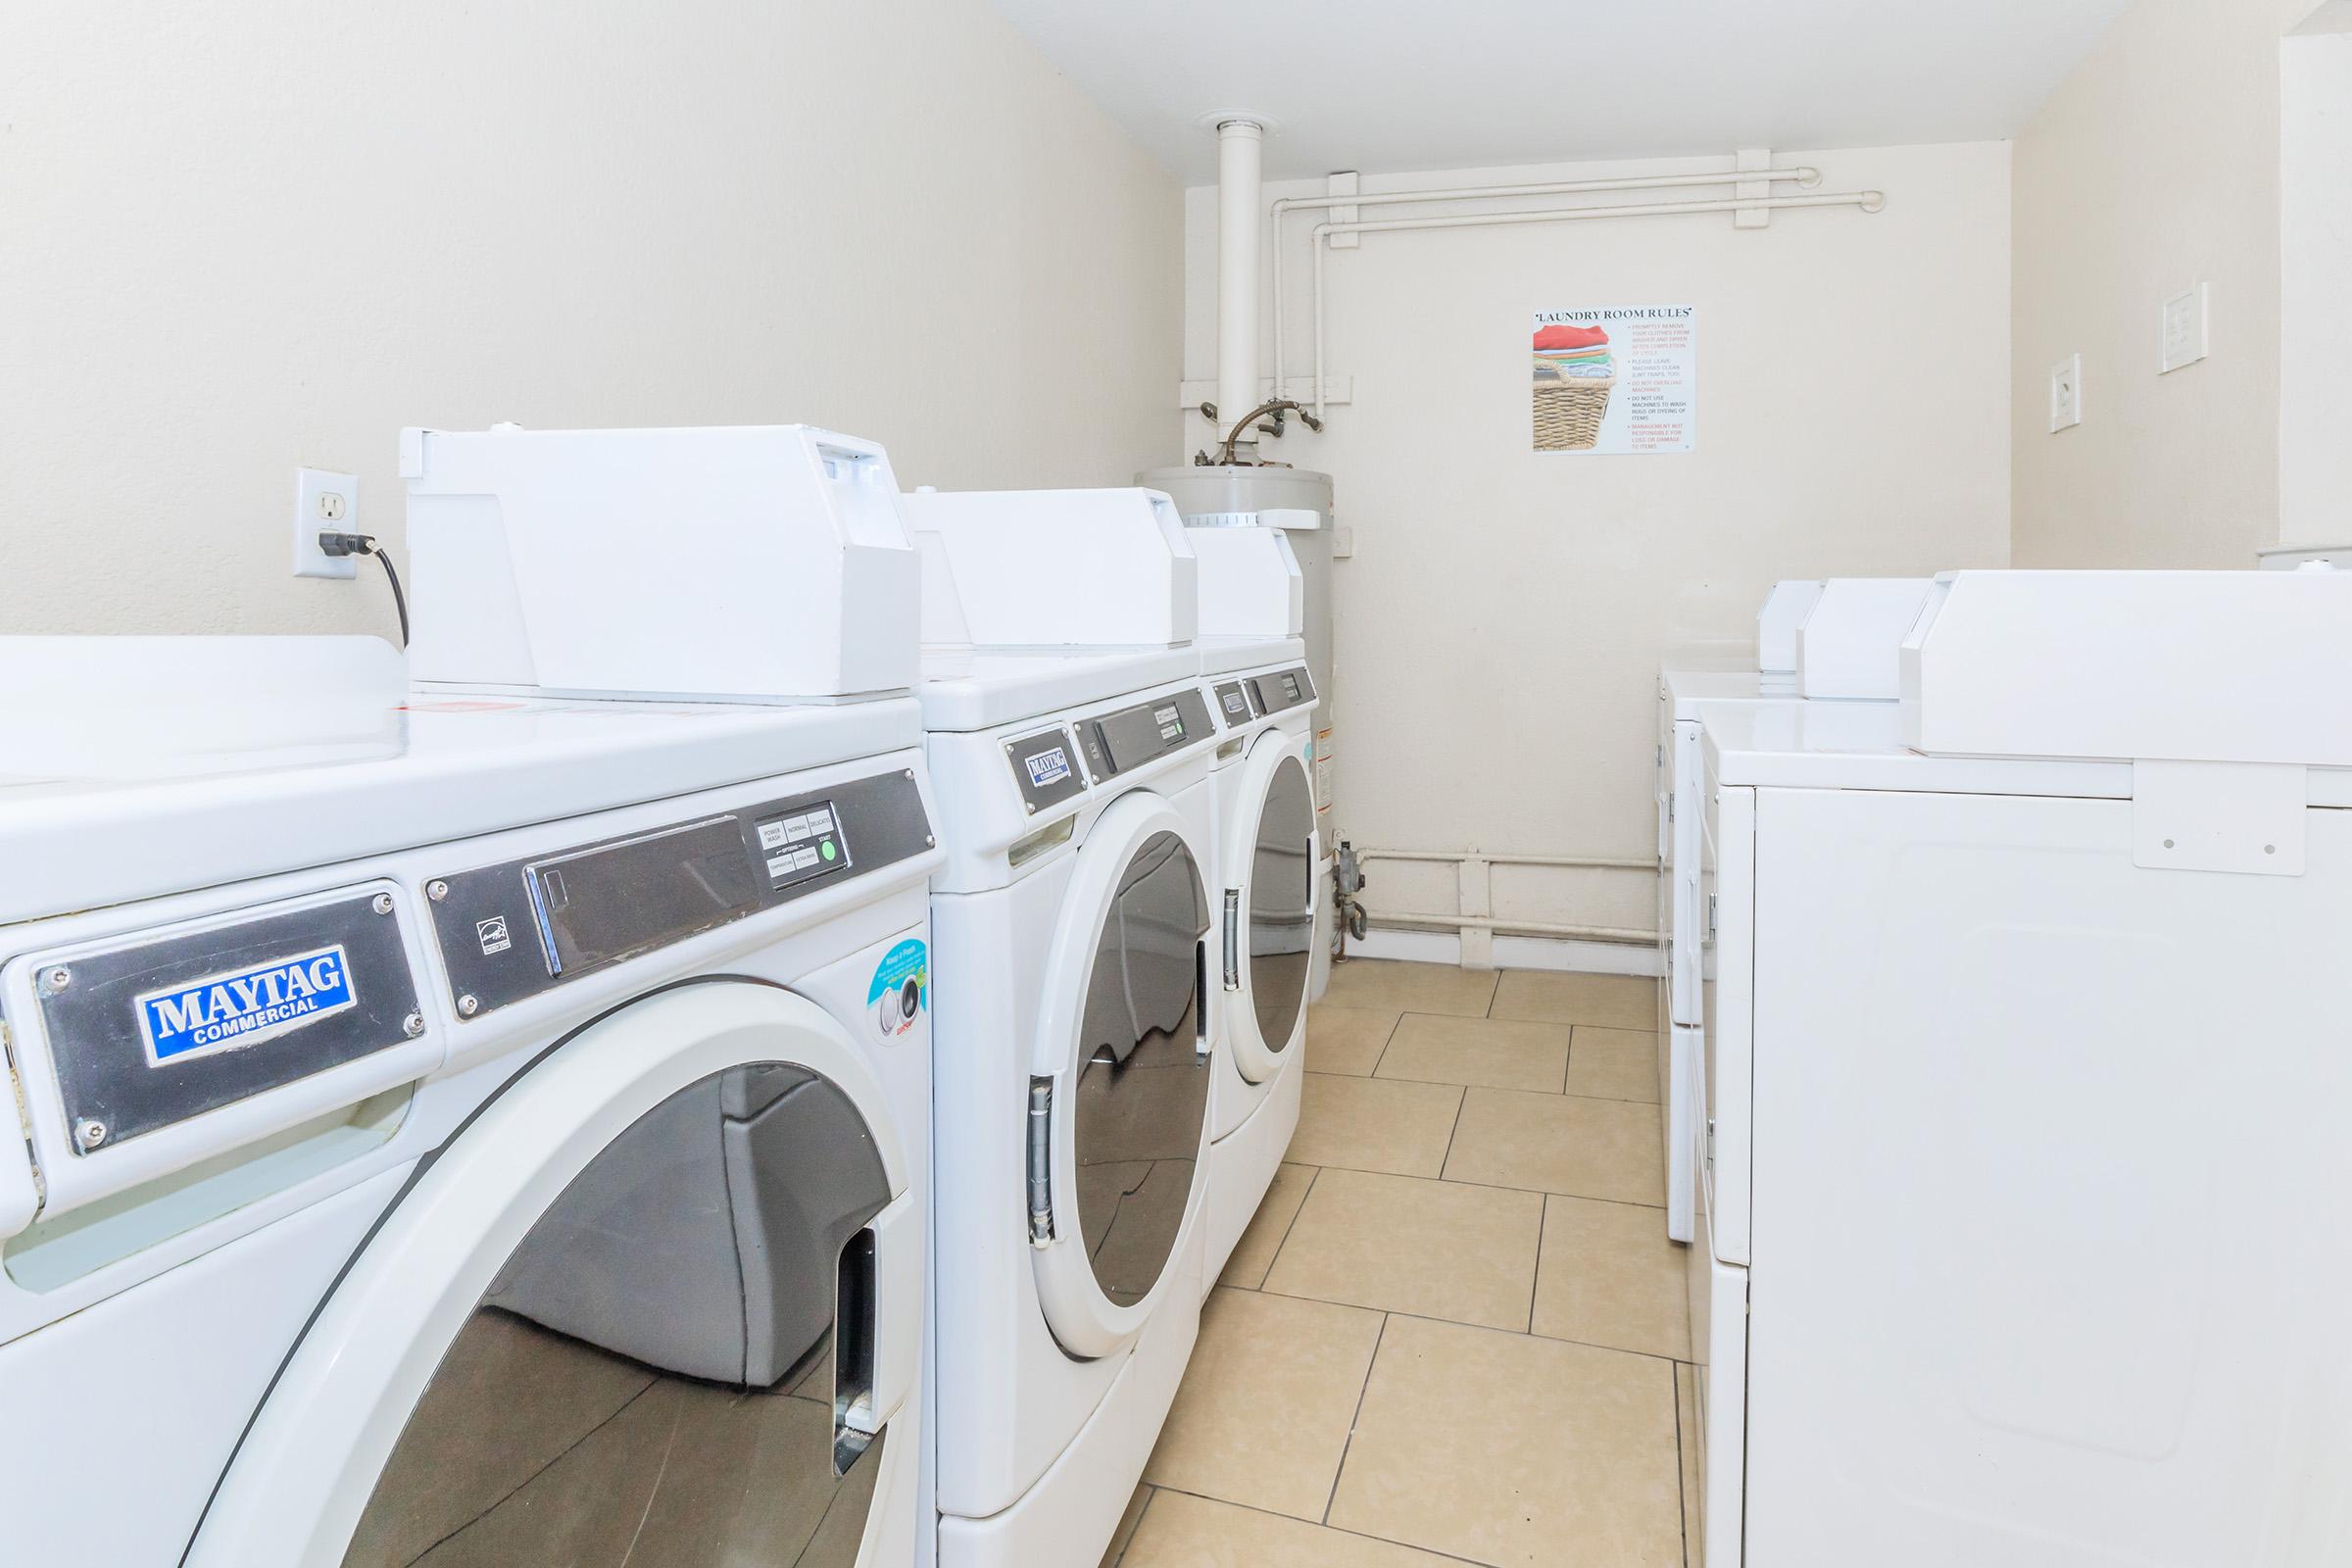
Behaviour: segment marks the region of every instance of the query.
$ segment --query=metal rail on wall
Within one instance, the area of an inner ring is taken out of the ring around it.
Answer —
[[[1662,216],[1732,214],[1745,226],[1760,226],[1774,210],[1849,206],[1874,214],[1885,206],[1883,191],[1817,192],[1821,171],[1804,166],[1783,169],[1755,167],[1733,170],[1487,186],[1281,198],[1272,204],[1273,386],[1281,397],[1285,387],[1284,215],[1295,210],[1331,210],[1405,204],[1431,204],[1544,195],[1562,195],[1718,186],[1735,187],[1734,197],[1319,222],[1311,230],[1314,413],[1318,419],[1326,415],[1324,266],[1332,238],[1369,233]],[[1778,196],[1768,194],[1774,182],[1794,182],[1802,193]],[[1740,154],[1741,162],[1765,160]]]
[[[1492,868],[1497,865],[1550,867],[1576,870],[1658,872],[1655,859],[1373,849],[1354,851],[1359,865],[1379,861],[1447,864],[1457,868],[1459,913],[1386,910],[1370,913],[1371,924],[1388,929],[1448,929],[1460,933],[1466,945],[1480,941],[1490,948],[1494,936],[1523,936],[1644,946],[1656,944],[1657,931],[1589,924],[1525,920],[1495,916],[1492,911]]]

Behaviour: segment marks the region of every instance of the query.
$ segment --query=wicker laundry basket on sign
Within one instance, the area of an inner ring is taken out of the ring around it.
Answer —
[[[1582,378],[1564,375],[1540,358],[1535,361],[1533,397],[1534,450],[1541,451],[1592,450],[1595,445],[1616,376]]]

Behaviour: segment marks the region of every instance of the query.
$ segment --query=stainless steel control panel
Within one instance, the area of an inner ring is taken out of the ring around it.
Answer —
[[[426,889],[434,927],[461,1021],[573,979],[924,853],[934,835],[913,774],[895,770],[742,809],[710,814],[617,838],[594,841],[544,856],[457,871],[431,880]]]
[[[1075,726],[1086,766],[1094,781],[1099,783],[1216,734],[1205,700],[1197,688],[1188,689],[1078,722]]]
[[[1248,677],[1250,694],[1260,713],[1271,713],[1313,704],[1318,699],[1310,676],[1304,665]]]
[[[1217,713],[1226,729],[1242,727],[1259,714],[1259,710],[1254,707],[1248,683],[1240,679],[1218,683],[1214,688]]]

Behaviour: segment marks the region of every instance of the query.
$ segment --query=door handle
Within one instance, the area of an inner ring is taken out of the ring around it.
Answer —
[[[854,1236],[843,1250],[837,1267],[836,1309],[833,1337],[834,1373],[832,1464],[835,1477],[844,1476],[871,1445],[882,1430],[874,1399],[877,1302],[876,1234],[870,1225]]]

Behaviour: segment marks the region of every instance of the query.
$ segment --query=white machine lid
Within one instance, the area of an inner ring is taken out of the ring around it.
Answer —
[[[0,923],[93,907],[475,835],[919,746],[919,710],[911,699],[800,707],[631,703],[410,694],[347,660],[341,645],[373,639],[178,638],[167,639],[0,639],[0,672],[39,665],[47,683],[32,690],[1,680],[0,731],[9,737],[0,793]],[[268,728],[254,721],[254,692],[230,680],[200,696],[181,681],[145,699],[113,683],[125,651],[160,642],[184,665],[226,675],[264,654],[281,671],[301,663],[306,649],[368,683],[344,689],[344,701],[284,705]],[[79,730],[24,721],[36,701],[71,702],[76,662],[107,684],[84,684]],[[90,644],[77,662],[64,643]],[[208,734],[208,711],[223,721]]]
[[[1188,534],[1167,496],[1140,489],[914,492],[899,498],[902,511],[921,558],[922,640],[926,649],[966,645],[985,650],[1088,650],[1167,648],[1191,643],[1199,627],[1199,563]]]
[[[1821,583],[1816,601],[1795,631],[1795,687],[1807,699],[1894,701],[1900,694],[1900,652],[1933,586],[1930,578],[1839,578]]]
[[[1217,675],[1234,671],[1303,662],[1306,657],[1303,639],[1297,637],[1204,637],[1195,640],[1194,649],[1199,657],[1199,672],[1203,675]]]
[[[1903,710],[1893,704],[1791,702],[1784,703],[1709,703],[1699,711],[1710,773],[1720,785],[2129,799],[2133,796],[2133,768],[2130,761],[1926,756],[1905,746]],[[2312,769],[2308,775],[2310,806],[2352,808],[2352,769]]]
[[[914,688],[924,729],[937,732],[982,731],[1197,676],[1201,670],[1193,645],[1178,648],[1085,654],[936,648],[925,650],[921,682]]]
[[[1901,692],[1907,744],[1935,754],[2004,757],[2047,756],[2352,768],[2352,573],[2323,568],[2292,571],[1962,571],[1939,576],[1901,653]]]
[[[1797,632],[1821,597],[1826,584],[1819,580],[1786,580],[1776,583],[1757,614],[1756,667],[1768,671],[1792,674],[1796,670]]]

